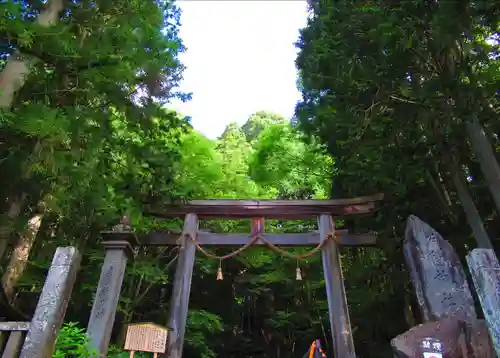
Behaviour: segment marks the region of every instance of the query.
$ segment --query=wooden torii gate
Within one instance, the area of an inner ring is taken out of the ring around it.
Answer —
[[[182,233],[162,232],[153,232],[142,245],[180,245],[170,309],[169,327],[173,330],[169,333],[168,350],[170,358],[181,358],[182,354],[192,275],[197,246],[234,246],[248,244],[250,235],[238,234],[217,234],[198,231],[200,220],[223,219],[227,220],[257,218],[299,220],[317,218],[319,233],[315,232],[296,234],[263,234],[263,220],[253,221],[260,224],[260,228],[253,226],[252,235],[259,234],[266,239],[256,240],[255,245],[263,245],[267,243],[284,246],[317,246],[330,237],[321,248],[331,330],[333,341],[335,358],[356,358],[339,254],[339,246],[370,246],[376,244],[376,236],[369,234],[351,234],[344,230],[335,231],[334,218],[371,213],[375,211],[377,202],[383,199],[383,194],[373,196],[331,200],[264,200],[260,201],[248,200],[200,200],[190,201],[182,205],[172,205],[167,207],[164,212],[154,212],[149,214],[157,217],[170,218],[185,218]]]

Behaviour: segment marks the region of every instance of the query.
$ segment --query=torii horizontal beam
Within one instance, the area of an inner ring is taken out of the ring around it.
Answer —
[[[272,219],[311,219],[323,214],[328,214],[337,218],[354,215],[367,214],[371,213],[377,210],[376,203],[383,199],[383,194],[376,194],[378,195],[345,199],[321,200],[198,200],[188,201],[184,204],[171,205],[167,205],[161,210],[152,210],[146,213],[148,215],[166,218],[184,218],[188,213],[196,214],[199,219],[239,219],[261,217]]]
[[[319,232],[309,232],[311,233],[279,234],[263,234],[266,240],[274,245],[287,246],[317,246],[320,242],[321,238]],[[201,245],[216,246],[243,246],[249,242],[251,236],[244,234],[218,234],[199,231],[196,238],[197,243]],[[342,246],[372,246],[376,244],[376,236],[372,234],[352,234],[345,230],[337,230],[336,233],[338,234],[337,243]],[[163,246],[176,245],[178,239],[181,234],[177,233],[162,231],[157,231],[149,234],[141,240],[141,245],[156,246]],[[263,241],[259,240],[253,245],[264,245]]]

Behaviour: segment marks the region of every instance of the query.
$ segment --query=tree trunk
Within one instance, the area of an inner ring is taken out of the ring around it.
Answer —
[[[500,167],[497,161],[489,140],[482,126],[479,122],[476,116],[473,116],[471,121],[466,121],[466,128],[470,139],[471,145],[476,155],[481,167],[482,171],[485,176],[487,182],[498,212],[500,213]]]
[[[430,184],[433,188],[436,194],[436,197],[444,211],[453,223],[457,221],[455,215],[453,211],[453,206],[447,189],[444,183],[441,173],[436,163],[434,170],[431,171],[430,169],[426,170],[427,177]]]
[[[11,107],[16,92],[22,88],[30,72],[35,59],[29,56],[25,56],[17,51],[9,57],[5,66],[0,75],[0,109],[7,109]],[[7,223],[0,228],[0,259],[4,256],[10,234],[12,233],[14,224],[16,219],[19,215],[25,197],[25,193],[19,198],[13,199],[7,214]],[[36,20],[37,24],[44,27],[48,27],[58,21],[60,12],[63,10],[63,0],[49,0],[44,10],[41,11]]]
[[[0,259],[2,259],[4,255],[12,232],[14,228],[15,223],[21,211],[24,200],[26,196],[24,193],[22,196],[17,196],[10,200],[9,204],[9,208],[6,214],[6,220],[0,227]]]
[[[6,270],[1,279],[1,282],[6,296],[10,303],[14,302],[15,292],[15,287],[21,278],[26,268],[30,252],[35,240],[43,219],[44,213],[39,213],[30,218],[26,229],[22,236],[20,237],[18,242],[12,253]]]
[[[3,70],[0,74],[0,108],[10,108],[14,99],[15,94],[24,84],[36,59],[30,56],[23,55],[20,51],[17,51],[10,56]],[[60,12],[63,10],[63,0],[50,0],[47,4],[45,9],[41,11],[36,20],[37,24],[44,27],[48,27],[58,20]]]
[[[449,164],[451,177],[456,188],[457,194],[464,211],[466,215],[467,221],[475,236],[479,248],[485,248],[492,249],[493,247],[480,215],[475,205],[472,197],[470,191],[469,191],[462,172],[458,166],[456,161],[452,154],[450,154],[445,156]]]
[[[8,202],[9,208],[7,212],[7,216],[6,221],[0,228],[0,259],[2,259],[5,254],[6,249],[10,240],[10,236],[14,229],[14,225],[21,211],[24,202],[27,196],[26,192],[18,196],[14,196],[13,199]],[[41,149],[41,142],[37,141],[33,151],[37,154]]]

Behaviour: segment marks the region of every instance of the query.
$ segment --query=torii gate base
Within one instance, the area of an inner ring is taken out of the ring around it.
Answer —
[[[182,354],[192,275],[195,258],[196,244],[191,238],[195,239],[199,245],[239,245],[248,241],[249,237],[245,235],[221,235],[199,232],[199,219],[208,218],[226,219],[266,217],[270,218],[301,219],[317,217],[319,233],[271,235],[266,235],[266,239],[273,243],[288,246],[304,246],[317,245],[328,236],[334,234],[335,230],[332,212],[339,216],[358,214],[365,214],[375,211],[375,203],[382,199],[381,195],[371,197],[337,200],[273,201],[247,201],[213,200],[193,201],[181,207],[176,207],[164,214],[154,214],[155,216],[174,217],[185,215],[184,227],[181,236],[180,249],[174,281],[170,312],[169,326],[172,330],[169,335],[168,354],[169,358],[181,358]],[[339,245],[358,246],[374,245],[377,239],[372,235],[353,235],[343,231],[336,233],[337,240],[328,240],[322,248],[322,258],[329,312],[330,325],[334,348],[334,355],[338,358],[356,358],[339,253]],[[147,244],[152,245],[174,244],[179,236],[170,233],[152,233],[148,239]]]

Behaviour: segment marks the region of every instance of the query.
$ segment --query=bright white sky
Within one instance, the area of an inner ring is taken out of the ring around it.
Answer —
[[[187,66],[181,86],[182,90],[193,93],[192,101],[185,103],[175,102],[171,107],[181,113],[192,117],[192,123],[196,130],[213,140],[220,135],[228,123],[235,121],[241,124],[245,122],[251,114],[259,110],[270,110],[288,117],[292,116],[296,102],[300,98],[296,86],[296,71],[294,62],[296,57],[294,42],[298,39],[299,29],[305,26],[307,19],[306,2],[301,0],[289,1],[227,1],[197,1],[183,0],[178,3],[183,11],[181,19],[182,24],[180,34],[188,51],[181,56],[181,61]]]

